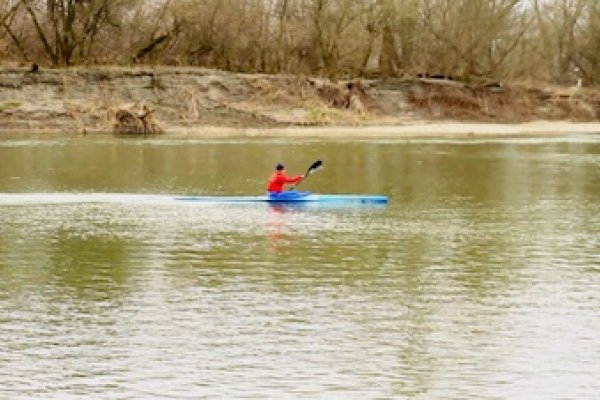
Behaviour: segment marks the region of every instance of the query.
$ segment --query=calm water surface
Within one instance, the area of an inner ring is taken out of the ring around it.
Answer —
[[[597,399],[600,391],[600,138],[596,135],[563,138],[483,140],[225,140],[128,140],[87,137],[76,139],[2,139],[0,145],[0,398],[153,398],[560,399]],[[265,205],[172,204],[161,195],[180,194],[233,195],[262,194],[265,180],[278,160],[285,162],[289,173],[300,173],[319,157],[327,167],[302,183],[301,188],[318,192],[386,194],[391,203],[385,208],[275,209]]]

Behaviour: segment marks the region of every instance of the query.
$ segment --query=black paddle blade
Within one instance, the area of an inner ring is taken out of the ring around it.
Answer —
[[[309,175],[322,166],[322,164],[323,164],[321,160],[317,160],[309,167],[305,175],[306,176],[308,176]]]
[[[321,160],[317,160],[309,167],[303,177],[304,178],[308,177],[311,174],[320,168],[322,165],[323,164]],[[291,187],[290,190],[294,190],[295,188],[300,182],[298,182]]]

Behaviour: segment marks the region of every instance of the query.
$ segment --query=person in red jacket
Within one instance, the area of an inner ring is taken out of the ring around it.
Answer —
[[[290,177],[285,175],[284,167],[281,163],[277,163],[275,172],[270,176],[267,186],[267,191],[270,193],[279,193],[283,191],[284,184],[293,184],[298,183],[303,180],[303,176],[299,175]]]

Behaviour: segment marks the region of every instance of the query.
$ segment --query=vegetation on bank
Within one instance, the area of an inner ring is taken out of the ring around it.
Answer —
[[[0,68],[0,132],[113,132],[121,134],[149,134],[195,130],[200,131],[207,126],[251,128],[328,125],[378,126],[411,124],[419,121],[520,122],[539,120],[597,121],[600,117],[600,94],[588,88],[543,85],[542,87],[479,82],[468,83],[447,79],[413,78],[358,79],[332,82],[328,79],[295,75],[243,74],[202,68],[180,67],[97,67],[54,69]]]
[[[593,0],[3,0],[0,4],[0,60],[26,62],[47,68],[77,65],[160,65],[199,66],[237,72],[323,76],[335,82],[339,79],[445,77],[464,82],[535,82],[589,86],[600,84],[600,2]]]

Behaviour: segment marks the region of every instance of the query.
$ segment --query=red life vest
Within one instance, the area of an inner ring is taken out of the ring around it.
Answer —
[[[287,183],[296,183],[303,179],[301,175],[290,177],[285,175],[284,171],[280,170],[281,171],[275,171],[268,180],[267,191],[272,192],[283,192],[283,185]]]

